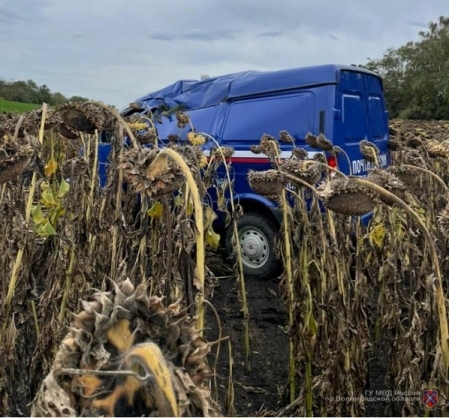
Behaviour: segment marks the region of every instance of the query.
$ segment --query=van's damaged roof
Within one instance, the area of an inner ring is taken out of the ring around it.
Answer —
[[[337,83],[339,71],[344,70],[362,72],[377,75],[367,70],[353,66],[329,64],[309,67],[263,72],[252,70],[210,78],[201,81],[195,80],[180,80],[160,90],[148,94],[135,100],[135,103],[145,109],[154,109],[162,106],[170,108],[182,106],[186,109],[194,109],[216,105],[224,101],[244,96],[248,96],[275,91],[280,91],[309,86],[314,86],[322,84]]]

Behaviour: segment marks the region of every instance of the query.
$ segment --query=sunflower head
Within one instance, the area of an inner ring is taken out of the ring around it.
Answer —
[[[148,295],[146,285],[135,287],[127,280],[120,285],[115,285],[113,291],[95,294],[92,301],[83,303],[84,309],[76,315],[68,333],[63,340],[57,353],[50,372],[44,380],[32,405],[31,416],[220,416],[219,408],[213,401],[207,385],[210,378],[210,370],[206,362],[206,357],[210,350],[209,345],[198,333],[195,320],[177,302],[165,308],[161,298]]]

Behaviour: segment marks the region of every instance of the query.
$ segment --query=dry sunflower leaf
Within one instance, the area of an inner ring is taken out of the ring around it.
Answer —
[[[53,158],[51,158],[47,163],[44,168],[45,175],[50,178],[51,177],[56,173],[58,166],[58,165],[55,159]]]
[[[163,210],[163,205],[158,201],[157,200],[147,212],[148,216],[153,219],[158,219],[162,218]]]
[[[186,214],[187,216],[191,216],[194,212],[194,205],[192,199],[190,198],[187,203],[186,208]]]
[[[219,248],[220,240],[220,235],[215,232],[212,227],[211,225],[206,231],[205,237],[206,241],[206,242],[213,250],[217,250]]]
[[[208,205],[203,208],[204,216],[204,228],[205,230],[209,228],[212,224],[218,217],[216,213],[214,211],[211,206]]]
[[[386,233],[385,227],[382,225],[375,225],[377,226],[373,227],[369,233],[369,240],[371,244],[371,245],[375,244],[378,248],[382,248],[384,240]]]
[[[32,218],[34,223],[38,225],[44,223],[46,219],[43,215],[42,210],[40,205],[38,203],[32,210]]]
[[[52,236],[56,235],[56,232],[54,228],[48,219],[46,219],[38,228],[36,232],[39,236],[46,237]]]
[[[61,198],[65,196],[68,192],[70,188],[70,184],[63,179],[62,179],[59,186],[58,194],[58,198]]]
[[[41,197],[43,202],[46,207],[50,207],[56,204],[56,201],[50,188],[49,188],[43,192]]]

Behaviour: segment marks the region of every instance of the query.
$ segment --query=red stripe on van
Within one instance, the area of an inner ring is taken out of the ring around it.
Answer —
[[[258,164],[262,163],[265,164],[269,163],[269,159],[267,158],[259,158],[241,157],[231,157],[230,160],[231,162],[236,163],[253,163]]]

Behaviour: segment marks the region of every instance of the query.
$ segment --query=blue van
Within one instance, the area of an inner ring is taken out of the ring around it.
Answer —
[[[360,141],[365,139],[375,143],[380,151],[379,164],[385,168],[391,163],[387,143],[389,138],[388,117],[381,78],[374,73],[356,66],[332,65],[317,66],[266,72],[248,71],[200,80],[181,80],[165,88],[137,99],[134,106],[123,110],[122,115],[127,116],[137,112],[144,114],[150,109],[156,115],[163,109],[182,108],[189,116],[196,130],[213,136],[220,145],[234,147],[235,153],[231,159],[233,168],[235,198],[242,207],[245,214],[238,221],[239,236],[243,259],[245,274],[258,277],[271,277],[279,271],[279,262],[274,255],[274,238],[280,226],[281,214],[274,202],[253,192],[248,183],[247,176],[249,170],[264,170],[272,168],[266,155],[252,154],[250,146],[258,144],[263,133],[278,137],[281,130],[285,130],[294,138],[296,147],[305,148],[311,156],[319,150],[311,149],[304,140],[308,132],[317,135],[322,132],[336,146],[341,147],[349,157],[338,158],[339,169],[348,174],[366,176],[371,164],[365,160],[359,149]],[[164,141],[171,134],[180,134],[175,115],[160,118],[156,125],[160,139]],[[100,170],[104,180],[110,145],[104,142],[100,146]],[[288,158],[291,154],[292,144],[281,144],[282,156]],[[336,166],[335,157],[329,154],[326,158],[330,166]],[[185,139],[190,127],[185,127],[180,136]],[[225,233],[228,248],[230,244],[231,234]],[[214,145],[209,141],[205,146],[206,151]]]

